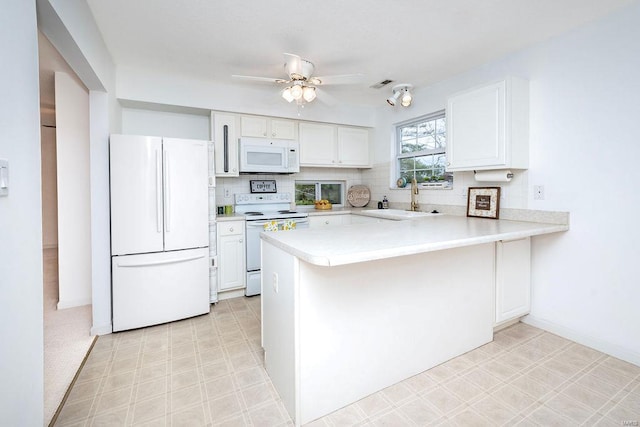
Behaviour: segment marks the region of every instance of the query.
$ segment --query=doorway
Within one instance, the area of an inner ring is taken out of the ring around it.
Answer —
[[[65,181],[59,182],[58,157],[59,148],[56,139],[56,131],[55,72],[67,73],[74,81],[81,82],[67,63],[44,35],[39,32],[40,96],[41,128],[41,151],[43,258],[43,312],[44,334],[44,419],[47,424],[54,418],[57,410],[63,401],[66,393],[92,344],[95,337],[90,335],[92,324],[92,306],[88,304],[59,309],[60,296],[58,214],[65,206],[59,204],[59,185],[68,185]]]

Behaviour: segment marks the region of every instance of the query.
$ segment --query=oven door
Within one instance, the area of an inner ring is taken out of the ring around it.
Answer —
[[[273,220],[248,220],[246,223],[246,263],[247,271],[253,271],[260,270],[261,266],[260,233],[264,231],[264,225],[272,221]],[[296,229],[309,228],[309,221],[307,217],[301,217],[299,218],[288,218],[296,221]],[[278,225],[281,226],[287,220],[283,219],[277,219]]]

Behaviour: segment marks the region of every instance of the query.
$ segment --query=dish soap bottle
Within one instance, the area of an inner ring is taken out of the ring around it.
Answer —
[[[382,207],[383,209],[387,209],[389,208],[389,204],[388,200],[386,196],[384,196],[383,199],[382,203]]]

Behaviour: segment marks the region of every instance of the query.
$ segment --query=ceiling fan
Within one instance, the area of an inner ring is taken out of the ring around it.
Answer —
[[[289,85],[282,90],[282,97],[289,102],[295,101],[299,105],[306,101],[311,103],[316,97],[316,86],[331,84],[344,84],[355,83],[363,74],[349,74],[319,77],[313,75],[315,68],[313,63],[294,54],[284,53],[284,71],[289,79],[278,78],[236,75],[232,75],[233,78],[247,80],[284,84]]]

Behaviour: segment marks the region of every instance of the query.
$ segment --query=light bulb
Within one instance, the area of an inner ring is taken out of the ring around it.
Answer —
[[[282,93],[282,97],[287,101],[291,103],[294,99],[291,92],[291,87],[288,87],[284,89]]]
[[[294,85],[293,87],[292,85],[290,92],[293,99],[298,100],[302,97],[303,93],[303,92],[302,88],[298,85]]]
[[[410,92],[407,90],[405,90],[401,100],[401,104],[403,107],[407,107],[411,105],[412,100],[412,96]]]
[[[305,101],[309,102],[313,101],[316,97],[316,89],[315,87],[305,86],[303,89],[303,97]]]

